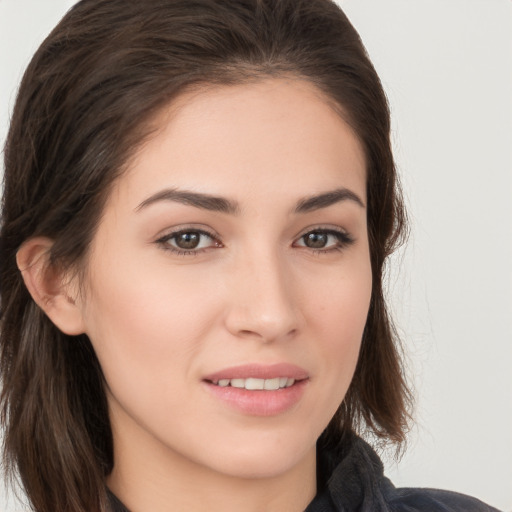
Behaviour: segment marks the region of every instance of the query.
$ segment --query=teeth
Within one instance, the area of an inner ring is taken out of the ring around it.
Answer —
[[[245,388],[245,379],[231,379],[231,381],[230,382],[232,387],[241,388]]]
[[[254,390],[276,390],[289,387],[295,383],[295,379],[284,377],[277,377],[270,379],[260,379],[256,378],[238,379],[222,379],[215,383],[216,384],[221,387],[225,387],[229,386],[241,389]]]
[[[275,378],[273,379],[268,379],[264,380],[264,389],[269,390],[275,390],[279,389],[280,378]]]
[[[260,390],[264,389],[265,381],[266,380],[253,378],[249,378],[245,380],[245,389],[250,390]]]

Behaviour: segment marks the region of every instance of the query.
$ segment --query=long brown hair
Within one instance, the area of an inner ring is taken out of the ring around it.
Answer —
[[[404,440],[410,396],[403,375],[397,340],[386,308],[382,286],[383,264],[404,234],[404,216],[389,139],[390,125],[388,106],[381,84],[355,29],[334,2],[326,0],[82,0],[71,9],[36,52],[21,82],[5,147],[5,176],[0,245],[1,342],[1,420],[5,429],[4,459],[9,475],[18,475],[34,509],[39,512],[86,512],[106,510],[105,478],[113,466],[113,443],[101,368],[87,336],[69,337],[57,329],[33,301],[16,266],[16,252],[23,242],[38,235],[53,239],[49,264],[79,270],[83,265],[111,185],[122,172],[125,163],[149,133],[148,123],[162,107],[188,88],[203,84],[235,84],[271,76],[294,75],[313,83],[330,99],[361,140],[367,159],[368,228],[373,278],[372,297],[358,364],[350,389],[324,435],[337,442],[353,432],[367,431],[398,444]]]

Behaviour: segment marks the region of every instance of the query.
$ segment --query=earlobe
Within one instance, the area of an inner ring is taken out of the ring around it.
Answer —
[[[72,279],[70,280],[68,274],[50,265],[49,260],[50,251],[53,243],[51,239],[43,237],[36,237],[26,241],[19,249],[16,256],[17,265],[22,275],[25,284],[34,301],[60,330],[69,335],[79,335],[85,331],[80,302],[77,298],[77,287]]]

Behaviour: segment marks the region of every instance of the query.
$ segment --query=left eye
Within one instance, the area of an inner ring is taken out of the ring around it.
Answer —
[[[184,251],[194,251],[211,247],[216,246],[217,244],[213,237],[209,234],[205,232],[196,230],[184,230],[167,235],[159,240],[160,243],[170,246],[171,250]]]
[[[296,244],[296,245],[312,249],[321,250],[339,248],[349,244],[353,241],[347,234],[331,230],[315,230],[307,233],[300,237]]]

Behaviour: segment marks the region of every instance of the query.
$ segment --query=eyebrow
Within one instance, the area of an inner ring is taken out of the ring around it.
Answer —
[[[342,201],[350,201],[354,202],[363,208],[366,207],[365,206],[361,198],[354,192],[346,188],[341,188],[305,198],[299,201],[295,209],[295,213],[306,213],[328,207]]]
[[[154,194],[145,200],[136,207],[135,211],[139,211],[155,203],[162,201],[170,201],[192,206],[198,208],[211,211],[235,215],[240,212],[239,204],[235,201],[225,198],[217,196],[185,190],[171,189],[165,189]],[[363,208],[365,207],[363,202],[359,196],[347,188],[341,188],[334,190],[304,198],[298,201],[294,211],[301,214],[322,209],[343,201],[350,201],[354,202]]]
[[[192,206],[198,208],[216,212],[231,214],[237,214],[240,210],[237,202],[224,198],[206,194],[183,190],[173,189],[165,189],[151,196],[142,202],[135,210],[138,211],[160,201],[170,201]]]

